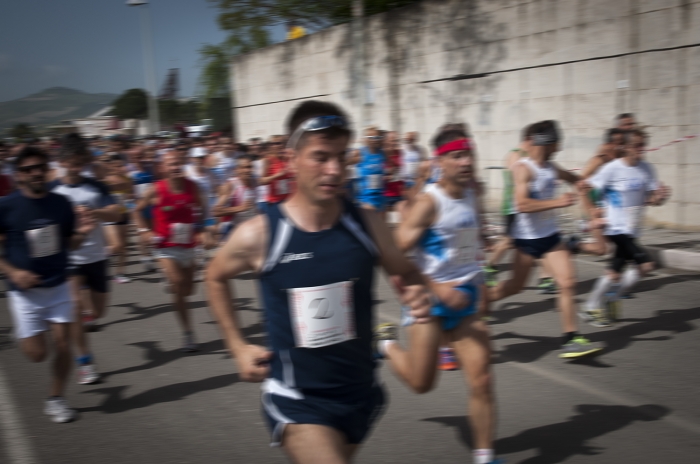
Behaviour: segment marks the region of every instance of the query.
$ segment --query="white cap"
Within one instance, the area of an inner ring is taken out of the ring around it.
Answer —
[[[189,156],[193,158],[199,158],[207,156],[207,154],[206,150],[202,147],[195,147],[190,150],[190,152]]]

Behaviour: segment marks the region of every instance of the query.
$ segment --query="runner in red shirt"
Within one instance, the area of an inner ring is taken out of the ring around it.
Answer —
[[[179,152],[169,152],[163,157],[162,164],[165,175],[165,179],[159,181],[144,194],[136,209],[137,213],[144,211],[149,207],[153,207],[153,230],[149,229],[142,213],[135,216],[141,240],[156,247],[156,257],[167,281],[166,292],[173,294],[173,303],[184,333],[184,340],[182,351],[193,352],[198,350],[193,333],[188,305],[186,299],[194,292],[194,274],[195,270],[194,249],[198,241],[198,232],[202,227],[202,213],[204,206],[196,184],[185,177],[183,166],[186,158]]]
[[[265,160],[263,168],[264,176],[259,180],[259,185],[270,185],[267,201],[270,204],[278,203],[285,200],[291,193],[292,182],[293,178],[288,169],[288,164],[283,136],[274,136],[270,144],[270,151],[271,155]]]

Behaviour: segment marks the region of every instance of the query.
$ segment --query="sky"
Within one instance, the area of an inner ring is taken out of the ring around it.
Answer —
[[[129,88],[145,88],[139,7],[128,7],[125,0],[2,0],[0,8],[0,101],[12,100],[55,86],[68,87],[91,93],[105,92],[118,94]],[[203,44],[219,44],[225,36],[216,23],[217,11],[207,0],[150,0],[150,7],[158,87],[162,87],[168,68],[180,68],[180,96],[188,97],[196,95],[200,67],[198,51]],[[281,31],[274,31],[273,38],[279,40]]]

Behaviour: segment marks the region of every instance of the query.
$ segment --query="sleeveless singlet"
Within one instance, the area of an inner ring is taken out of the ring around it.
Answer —
[[[503,170],[503,178],[504,186],[502,206],[502,214],[507,216],[508,215],[517,214],[514,197],[514,184],[512,171],[507,168]],[[510,152],[518,152],[521,157],[527,156],[527,152],[519,148],[514,149]]]
[[[415,181],[418,174],[418,170],[421,160],[421,152],[406,145],[402,149],[402,169],[401,176],[403,180],[411,182]]]
[[[436,220],[432,226],[425,231],[416,248],[415,261],[421,272],[437,282],[468,281],[480,272],[479,260],[483,258],[482,244],[480,238],[480,224],[477,206],[477,197],[473,189],[466,189],[463,198],[455,199],[448,196],[438,184],[430,184],[425,187],[424,192],[434,199],[437,210]]]
[[[232,189],[229,206],[234,207],[240,206],[252,200],[255,202],[256,194],[256,190],[255,186],[251,187],[247,187],[237,178],[232,178],[228,180],[231,183]],[[226,222],[234,221],[237,225],[257,215],[257,211],[254,206],[253,208],[254,209],[232,215],[221,217],[221,221]]]
[[[259,279],[270,348],[274,355],[271,361],[271,377],[280,394],[298,395],[300,391],[319,396],[335,398],[363,398],[375,382],[372,346],[374,268],[378,258],[378,251],[356,207],[342,199],[344,211],[339,220],[332,228],[317,232],[306,232],[299,229],[282,212],[279,204],[270,205],[265,212],[269,223],[270,239],[267,257]]]
[[[367,147],[362,147],[360,150],[361,157],[360,161],[357,165],[357,169],[359,180],[359,196],[366,196],[383,195],[384,189],[384,180],[386,159],[383,151],[381,150],[377,153],[371,153]]]
[[[158,202],[153,207],[153,232],[161,239],[155,245],[160,248],[173,247],[191,248],[195,246],[194,234],[195,218],[195,211],[198,203],[195,196],[194,182],[185,178],[183,182],[183,193],[175,193],[170,190],[167,179],[159,181],[154,185]]]
[[[278,203],[285,200],[290,195],[291,180],[288,172],[286,175],[269,183],[269,190],[267,200],[270,203]],[[269,163],[269,172],[268,176],[270,176],[280,172],[287,168],[287,162],[276,157],[273,157]]]
[[[531,213],[523,213],[521,212],[517,214],[513,230],[513,237],[517,239],[537,239],[551,236],[558,232],[558,227],[554,210],[549,210]],[[556,190],[556,181],[558,177],[557,171],[548,162],[542,168],[530,158],[525,158],[518,161],[518,164],[523,164],[532,172],[533,178],[529,183],[529,197],[533,199],[542,200],[550,200],[554,198]]]

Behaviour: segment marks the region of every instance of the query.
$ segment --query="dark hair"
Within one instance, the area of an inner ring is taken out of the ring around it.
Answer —
[[[49,159],[48,154],[39,148],[34,146],[27,146],[20,150],[16,157],[15,156],[14,165],[16,167],[20,167],[23,162],[30,158],[35,158],[33,157],[42,158],[43,162],[48,163]]]
[[[534,124],[528,124],[522,131],[521,137],[523,141],[526,141],[531,139],[534,132],[533,131]]]
[[[315,100],[307,100],[296,106],[292,111],[285,124],[289,135],[293,134],[300,125],[311,118],[322,116],[337,116],[341,117],[347,121],[349,126],[350,122],[345,112],[338,106],[330,102]],[[341,136],[351,136],[353,132],[349,129],[345,129],[337,127],[333,127],[320,131],[316,131],[316,133],[322,133],[333,138]],[[305,137],[303,135],[297,144],[299,147]]]
[[[614,136],[620,134],[624,134],[625,132],[626,131],[617,128],[607,129],[604,139],[605,143],[611,143]]]
[[[438,133],[433,139],[432,144],[435,149],[437,149],[441,146],[452,141],[460,139],[468,138],[467,133],[463,130],[453,125],[449,125],[447,129],[441,130]]]
[[[553,144],[560,141],[561,139],[558,127],[557,122],[553,120],[543,120],[532,125],[532,132],[531,136],[534,146],[541,146]]]
[[[236,143],[236,151],[242,152],[243,153],[247,153],[248,151],[248,146],[242,143]]]
[[[635,114],[631,113],[621,113],[616,117],[616,121],[618,122],[623,119],[629,118],[633,118]]]
[[[70,159],[79,158],[88,159],[90,155],[87,143],[78,133],[70,133],[63,136],[59,157],[61,161],[67,161]]]

